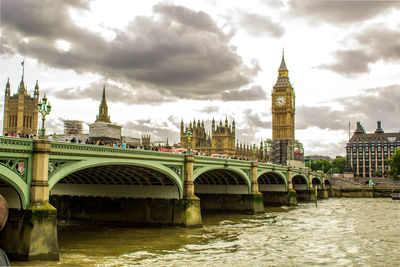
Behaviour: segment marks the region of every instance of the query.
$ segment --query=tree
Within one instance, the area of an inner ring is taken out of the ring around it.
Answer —
[[[386,159],[387,162],[390,168],[390,174],[393,178],[398,179],[400,179],[399,174],[400,176],[400,148],[397,148],[391,158]]]
[[[346,166],[346,158],[345,158],[341,156],[337,156],[332,162],[333,173],[343,174],[345,170]]]
[[[311,167],[312,171],[324,171],[322,172],[327,173],[332,168],[332,164],[327,160],[319,160],[315,161],[311,161]]]

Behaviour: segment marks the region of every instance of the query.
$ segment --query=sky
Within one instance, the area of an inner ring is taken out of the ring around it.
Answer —
[[[47,133],[63,134],[63,120],[82,120],[86,132],[97,116],[104,84],[111,122],[122,126],[122,135],[139,137],[143,134],[150,134],[152,139],[179,142],[180,121],[187,124],[194,119],[204,121],[206,128],[210,129],[212,119],[236,121],[236,137],[241,143],[254,144],[272,137],[271,92],[277,77],[283,51],[296,97],[295,138],[304,144],[305,155],[344,155],[345,144],[349,137],[349,122],[352,135],[359,120],[368,132],[375,132],[377,120],[381,120],[384,132],[400,132],[400,1],[255,0],[239,1],[216,0],[190,1],[141,1],[103,0],[93,1],[75,0],[59,1],[1,0],[0,82],[5,86],[9,77],[12,94],[16,93],[22,74],[21,62],[25,60],[25,83],[31,96],[37,79],[39,84],[41,97],[46,94],[52,106],[52,112],[46,118]],[[4,93],[0,93],[0,113],[4,112]]]

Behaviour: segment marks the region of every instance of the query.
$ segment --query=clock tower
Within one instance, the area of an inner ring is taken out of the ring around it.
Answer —
[[[288,73],[284,58],[284,54],[282,54],[282,61],[278,71],[278,78],[273,88],[271,100],[272,100],[272,140],[278,140],[285,139],[294,140],[294,136],[295,122],[294,118],[295,116],[295,95],[294,90],[289,80]]]

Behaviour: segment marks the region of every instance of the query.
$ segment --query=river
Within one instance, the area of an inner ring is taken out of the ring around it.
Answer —
[[[60,262],[12,262],[12,265],[59,266],[129,266],[133,265],[150,266],[298,266],[400,266],[400,202],[385,198],[378,199],[366,198],[332,198],[318,202],[318,207],[313,203],[300,204],[294,208],[284,207],[266,209],[263,215],[244,215],[210,214],[203,215],[204,227],[199,229],[169,228],[132,228],[96,226],[79,223],[61,223],[58,230],[60,255]]]

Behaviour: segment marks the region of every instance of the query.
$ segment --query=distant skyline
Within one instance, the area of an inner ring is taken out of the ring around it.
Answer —
[[[83,1],[78,0],[58,1],[1,0],[0,82],[4,91],[9,76],[12,94],[16,93],[22,74],[21,62],[25,57],[25,82],[31,95],[38,79],[41,97],[45,92],[52,105],[52,111],[46,121],[46,132],[63,133],[63,119],[84,121],[86,132],[89,124],[95,121],[105,83],[110,118],[112,122],[123,126],[122,135],[138,137],[142,134],[151,134],[153,140],[168,140],[178,142],[181,119],[187,124],[194,119],[204,120],[206,128],[210,129],[212,117],[218,120],[235,119],[237,127],[237,139],[250,145],[272,137],[271,122],[271,90],[277,78],[283,48],[290,79],[296,93],[296,139],[303,143],[306,155],[316,154],[332,156],[344,155],[345,144],[348,139],[348,124],[351,123],[351,133],[355,130],[357,120],[363,124],[368,133],[376,130],[376,121],[381,120],[384,132],[398,132],[400,128],[400,78],[398,65],[400,61],[400,1],[332,1],[266,0],[241,2],[216,0],[198,1]],[[3,125],[4,92],[0,94],[1,129]]]

